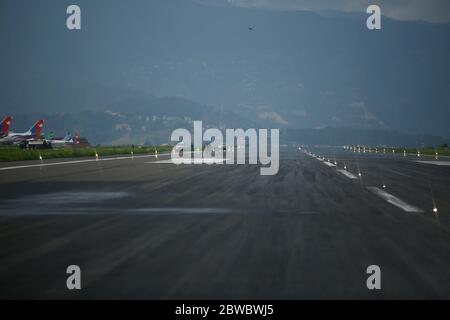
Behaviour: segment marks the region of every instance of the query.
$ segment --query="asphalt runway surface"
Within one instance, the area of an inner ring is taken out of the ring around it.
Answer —
[[[336,148],[310,148],[315,157],[291,147],[282,149],[279,174],[261,177],[258,165],[177,165],[160,163],[152,157],[137,157],[118,160],[26,167],[35,162],[3,163],[0,167],[0,298],[65,299],[93,298],[188,299],[382,299],[406,298],[450,299],[450,166],[418,163],[413,156],[356,153]],[[77,264],[82,270],[82,290],[66,289],[66,267]],[[367,290],[368,265],[378,265],[381,269],[381,290]],[[9,166],[26,166],[9,170],[1,170]]]

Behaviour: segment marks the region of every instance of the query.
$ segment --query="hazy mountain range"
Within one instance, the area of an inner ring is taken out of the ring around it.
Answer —
[[[67,1],[4,1],[0,6],[0,87],[0,113],[16,115],[15,126],[24,125],[31,118],[45,115],[48,130],[64,131],[76,127],[95,142],[150,142],[168,139],[172,126],[188,126],[191,120],[203,120],[205,125],[224,127],[248,126],[281,128],[295,138],[300,129],[314,129],[327,127],[384,130],[395,130],[411,134],[428,134],[450,137],[448,122],[450,114],[450,25],[399,21],[383,18],[381,31],[369,31],[366,27],[366,14],[353,13],[286,11],[211,5],[187,0],[86,1],[80,0],[76,3],[82,8],[82,31],[68,31],[65,25]]]

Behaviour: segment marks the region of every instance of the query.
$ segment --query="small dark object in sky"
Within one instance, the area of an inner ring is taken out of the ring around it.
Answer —
[[[253,31],[253,27],[249,27],[248,30]]]

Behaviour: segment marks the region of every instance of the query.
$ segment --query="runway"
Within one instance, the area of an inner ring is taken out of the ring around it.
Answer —
[[[164,162],[169,156],[139,157],[43,166],[39,162],[3,163],[0,168],[15,166],[21,168],[0,170],[0,298],[65,299],[95,298],[184,299],[337,299],[450,298],[450,166],[417,162],[412,156],[373,154],[357,154],[337,148],[307,148],[315,157],[293,147],[282,148],[279,173],[274,176],[261,176],[258,165],[226,165],[206,164],[176,165]],[[70,291],[66,287],[66,267],[75,264],[82,269],[82,289]],[[368,290],[366,268],[373,263],[381,267],[382,290]]]

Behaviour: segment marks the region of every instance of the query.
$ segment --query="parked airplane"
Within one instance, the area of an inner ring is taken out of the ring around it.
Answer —
[[[10,116],[8,116],[4,118],[0,124],[0,138],[6,137],[9,133],[9,129],[12,119],[12,117]]]
[[[2,143],[11,143],[16,144],[26,142],[28,141],[39,140],[41,136],[42,130],[44,124],[44,120],[41,119],[36,122],[28,131],[21,133],[10,132],[6,135],[0,139],[1,144]]]
[[[73,136],[69,133],[63,138],[46,138],[43,134],[42,139],[29,141],[21,143],[22,148],[38,149],[61,148],[65,147],[69,147],[77,145],[80,143],[79,136],[76,129]]]
[[[70,146],[75,145],[79,143],[79,136],[77,131],[75,129],[73,137],[69,132],[63,139],[54,139],[46,140],[47,143],[50,143],[51,147],[55,148],[60,147]]]

